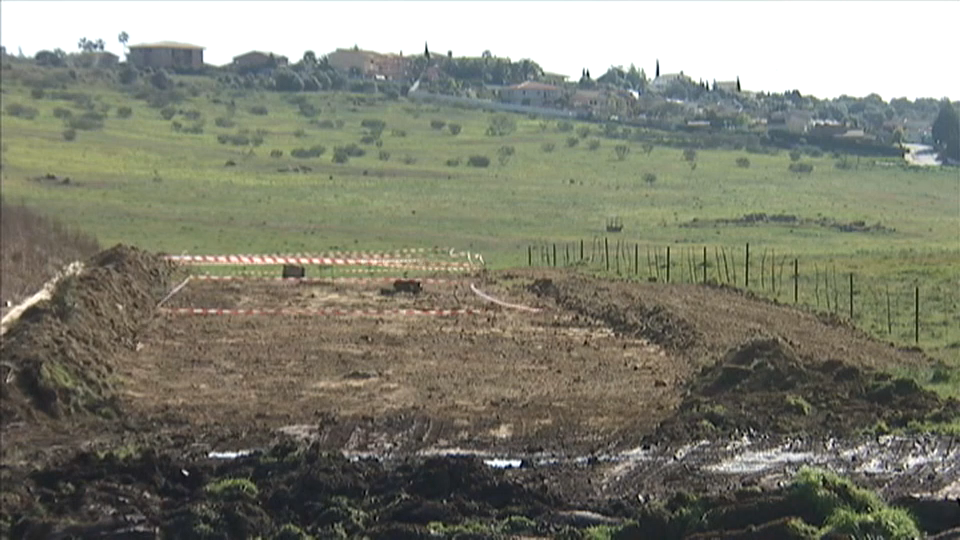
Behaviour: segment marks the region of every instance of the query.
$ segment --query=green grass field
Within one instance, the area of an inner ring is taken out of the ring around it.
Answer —
[[[801,302],[827,311],[825,286],[814,273],[836,270],[837,314],[847,314],[847,273],[855,272],[855,322],[867,331],[899,344],[913,345],[913,286],[922,287],[922,348],[945,360],[960,363],[960,182],[956,169],[909,168],[898,160],[861,158],[855,169],[839,170],[832,156],[801,158],[815,167],[807,176],[790,172],[788,152],[767,155],[728,150],[698,150],[694,171],[676,147],[657,146],[647,155],[642,148],[646,134],[635,129],[629,141],[604,138],[600,125],[587,125],[593,133],[571,149],[566,142],[575,132],[558,132],[557,121],[516,115],[517,131],[502,137],[485,135],[492,113],[380,99],[329,93],[306,94],[306,100],[320,110],[317,120],[343,120],[343,128],[320,129],[298,113],[298,106],[281,93],[218,91],[210,78],[178,77],[201,91],[175,108],[199,112],[205,123],[202,135],[175,133],[170,122],[194,123],[180,115],[169,120],[130,93],[102,84],[70,85],[69,91],[87,93],[109,109],[103,130],[78,131],[76,141],[63,140],[63,121],[53,115],[57,106],[81,112],[70,101],[31,97],[29,88],[5,71],[3,82],[3,195],[9,202],[23,202],[96,236],[104,246],[122,242],[157,251],[203,253],[263,253],[443,246],[482,252],[490,267],[527,265],[527,246],[587,242],[604,235],[640,249],[642,279],[648,271],[646,251],[672,246],[677,266],[690,249],[699,263],[702,246],[709,246],[709,277],[715,278],[714,248],[724,246],[742,284],[744,243],[751,243],[751,288],[761,292],[760,263],[765,249],[800,263]],[[883,225],[895,232],[841,232],[827,227],[778,225],[681,227],[693,220],[730,219],[757,212]],[[341,165],[332,162],[333,147],[360,141],[364,118],[386,121],[381,147],[360,144],[368,153]],[[242,130],[263,130],[264,144],[254,149],[220,144],[216,136]],[[793,302],[792,262],[783,270],[779,301]],[[323,144],[327,152],[315,159],[292,159],[291,149]],[[11,103],[37,108],[39,115],[31,120],[8,114]],[[462,124],[460,135],[431,128],[431,119]],[[48,173],[72,178],[68,185],[27,180]],[[623,233],[608,235],[604,230],[608,217],[623,219]],[[492,162],[486,169],[466,166],[470,155],[486,155]],[[516,154],[504,165],[497,161],[500,146],[513,146]],[[618,160],[613,149],[620,143],[631,147],[626,160]],[[277,172],[290,165],[309,165],[310,173]],[[214,125],[217,117],[229,117],[236,125],[226,129]],[[888,333],[886,298],[891,293],[892,333]],[[676,267],[673,280],[689,280],[689,270]],[[248,112],[255,104],[267,107],[265,117]],[[118,118],[116,109],[131,106],[132,117]],[[750,168],[737,167],[738,157],[750,158]],[[225,104],[233,99],[237,109],[231,117]],[[654,184],[643,181],[646,172],[657,175]],[[284,151],[281,159],[269,157],[273,149]],[[555,143],[553,152],[544,152],[543,143]],[[381,151],[390,152],[388,162],[377,158]],[[597,139],[601,146],[591,151],[589,141]]]

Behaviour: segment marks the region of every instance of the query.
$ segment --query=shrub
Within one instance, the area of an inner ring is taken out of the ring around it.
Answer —
[[[749,159],[745,157],[740,157],[736,159],[736,165],[741,168],[749,168],[751,164]]]
[[[592,151],[596,150],[600,147],[601,143],[598,139],[593,139],[589,141],[588,145],[588,149]]]
[[[503,146],[498,149],[498,160],[501,166],[506,165],[512,156],[515,155],[515,148],[512,146]]]
[[[273,77],[274,87],[277,91],[284,92],[301,92],[304,88],[304,83],[299,75],[288,68],[283,68],[275,70]]]
[[[160,110],[161,117],[165,120],[170,121],[176,114],[176,109],[172,107],[166,107]]]
[[[264,116],[268,115],[268,108],[262,105],[258,105],[250,108],[249,111],[252,115]]]
[[[65,119],[70,118],[73,114],[71,110],[60,107],[56,107],[53,112],[54,117],[60,119]]]
[[[391,130],[391,135],[397,137],[406,137],[407,134],[405,130],[399,129],[395,129]]]
[[[797,150],[794,150],[790,151],[789,156],[791,161],[796,162],[800,160],[801,156],[801,152]]]
[[[90,111],[89,111],[77,117],[72,117],[66,121],[68,127],[79,130],[84,130],[89,131],[102,129],[104,125],[104,115]]]
[[[697,156],[697,151],[692,148],[688,148],[683,150],[683,159],[689,162],[695,161]]]
[[[645,143],[642,145],[642,149],[644,153],[644,154],[648,155],[652,153],[654,146],[652,143]]]
[[[342,149],[351,157],[363,157],[367,152],[356,144],[352,143],[347,145]]]
[[[627,145],[616,145],[614,149],[616,157],[620,161],[624,161],[629,153],[630,149]]]
[[[446,122],[442,120],[431,120],[430,123],[431,128],[435,130],[441,130],[446,126]]]
[[[156,90],[170,90],[173,86],[173,82],[164,70],[159,70],[150,76],[150,83]]]
[[[218,135],[217,139],[220,144],[230,144],[234,146],[246,146],[250,144],[250,138],[245,134],[240,134],[232,135],[222,134]]]
[[[571,122],[567,121],[560,121],[557,125],[558,131],[562,133],[565,132],[569,132],[573,130],[575,126]]]
[[[271,158],[281,158],[283,155],[283,151],[278,149],[273,149],[275,150],[271,150],[270,155]]]
[[[296,129],[293,134],[296,139],[305,138],[307,135],[304,129],[300,128]]]
[[[75,129],[70,128],[63,131],[62,136],[65,141],[75,141],[77,133]]]
[[[378,155],[378,159],[382,161],[389,161],[391,154],[390,152],[381,150]]]
[[[229,128],[234,127],[236,123],[231,119],[224,117],[217,117],[215,120],[215,126],[223,128]]]
[[[332,120],[316,120],[311,122],[315,126],[322,129],[332,129],[336,126]]]
[[[182,129],[183,126],[181,122],[177,121],[173,121],[171,124],[171,127],[173,131],[178,132]]]
[[[648,173],[644,173],[642,178],[644,182],[650,185],[654,184],[657,180],[657,176],[653,173],[647,172]]]
[[[40,88],[33,88],[30,93],[31,97],[34,99],[41,99],[45,96],[45,92],[44,89]]]
[[[446,160],[445,164],[450,167],[456,167],[460,165],[462,161],[458,158],[452,158],[447,160]]]
[[[835,168],[842,170],[849,170],[853,168],[853,163],[845,157],[834,163]]]
[[[516,121],[512,116],[505,114],[496,114],[491,119],[486,134],[490,136],[504,136],[514,132],[516,129]]]
[[[313,118],[319,115],[319,110],[313,105],[309,103],[303,102],[298,103],[299,115],[309,118]]]
[[[490,159],[488,157],[481,155],[473,155],[468,158],[467,165],[474,167],[488,167],[490,163]]]
[[[182,133],[189,134],[202,134],[204,131],[204,126],[202,122],[198,122],[183,128],[179,131]]]
[[[808,174],[812,172],[814,168],[812,164],[806,163],[801,163],[791,163],[788,168],[792,172],[800,174]]]
[[[335,120],[334,124],[337,129],[340,129],[344,127],[345,123],[345,121],[341,119],[336,119],[338,120]]]
[[[349,156],[346,151],[342,148],[336,147],[333,153],[332,162],[340,164],[349,162]]]
[[[566,143],[567,147],[573,148],[579,144],[579,138],[575,137],[569,137],[566,139]]]
[[[319,157],[326,152],[326,148],[321,145],[315,145],[309,148],[297,148],[290,151],[290,155],[293,157],[302,159]]]
[[[14,103],[7,106],[5,111],[8,115],[31,120],[38,116],[39,111],[35,108]]]
[[[459,124],[455,123],[451,123],[447,126],[450,133],[455,136],[462,132],[462,126]]]
[[[374,144],[379,140],[377,136],[371,135],[366,135],[360,138],[361,145],[362,144],[368,144],[366,145]]]
[[[555,147],[555,143],[550,142],[546,142],[541,144],[541,150],[546,153],[550,153],[554,151]]]
[[[182,115],[189,120],[193,120],[195,121],[200,119],[202,115],[200,111],[194,110],[189,110],[181,113]]]
[[[384,120],[376,119],[365,119],[361,121],[361,126],[373,132],[381,132],[385,129],[386,123]]]
[[[124,106],[117,109],[117,116],[120,118],[127,118],[131,117],[133,112],[131,107]]]
[[[406,154],[402,160],[403,163],[407,165],[412,165],[416,163],[417,161],[415,157]]]
[[[590,134],[591,130],[588,126],[582,126],[576,129],[577,136],[578,136],[582,139],[586,139]]]

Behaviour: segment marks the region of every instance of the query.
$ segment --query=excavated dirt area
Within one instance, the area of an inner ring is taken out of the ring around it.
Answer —
[[[96,257],[48,303],[32,308],[3,339],[3,410],[2,525],[16,525],[13,537],[41,537],[70,533],[88,535],[95,529],[130,535],[204,536],[207,530],[232,538],[254,535],[296,537],[293,524],[317,536],[362,532],[381,538],[425,538],[430,522],[497,521],[500,533],[553,536],[591,525],[641,521],[631,537],[681,537],[694,531],[760,528],[788,537],[783,519],[796,515],[819,527],[823,521],[800,514],[782,486],[801,464],[821,464],[843,472],[895,499],[917,492],[960,497],[960,467],[931,465],[960,462],[960,441],[944,437],[882,439],[870,434],[960,418],[960,405],[876,370],[930,361],[919,351],[900,351],[831,320],[720,288],[611,282],[564,272],[534,271],[495,272],[424,283],[422,294],[381,294],[388,281],[191,281],[159,309],[156,304],[183,278],[181,272],[154,255],[119,246]],[[924,510],[928,532],[960,526],[960,513],[942,505]],[[242,314],[196,315],[178,311],[186,309],[339,311],[337,315]],[[705,510],[722,504],[737,519],[688,523],[681,507]],[[540,309],[537,313],[494,305],[470,291],[469,284],[502,301]],[[457,316],[395,313],[400,310],[476,310]],[[689,489],[708,499],[676,502],[671,494]],[[673,500],[667,507],[646,504]]]

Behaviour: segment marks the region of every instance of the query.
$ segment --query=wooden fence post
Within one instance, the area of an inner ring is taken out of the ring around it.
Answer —
[[[670,284],[671,257],[670,246],[667,246],[666,251],[666,282]]]
[[[528,245],[528,266],[532,266],[532,246]]]
[[[794,263],[794,299],[795,303],[798,303],[798,258],[795,258]]]
[[[854,319],[854,275],[852,271],[849,275],[849,312],[851,323]]]
[[[705,245],[703,248],[703,265],[702,269],[703,283],[707,283],[707,248]]]
[[[606,271],[609,272],[610,268],[609,253],[608,238],[604,236],[604,251],[605,257]]]
[[[639,275],[639,247],[638,243],[635,243],[634,261],[635,265],[635,275]]]
[[[745,258],[745,288],[749,288],[749,272],[750,268],[749,264],[750,258],[750,254],[749,243],[746,243]]]
[[[581,262],[584,258],[584,243],[583,239],[580,239],[580,260]]]

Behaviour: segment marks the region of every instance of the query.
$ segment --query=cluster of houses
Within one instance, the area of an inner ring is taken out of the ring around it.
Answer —
[[[545,72],[539,81],[526,81],[510,86],[487,85],[485,90],[498,101],[516,106],[584,111],[610,118],[629,110],[641,96],[633,90],[589,89],[570,84],[567,76]],[[356,48],[339,48],[326,56],[327,64],[350,78],[410,82],[417,76],[428,81],[438,81],[443,76],[437,66],[428,67],[423,73],[414,74],[412,59],[401,54],[386,54]],[[204,67],[204,47],[185,43],[165,41],[128,46],[128,63],[141,67],[176,69],[199,69]],[[850,130],[843,124],[815,119],[810,111],[791,111],[772,115],[768,118],[752,119],[751,124],[761,124],[799,134],[829,134],[840,137],[868,137],[862,130]],[[251,51],[235,57],[229,67],[246,72],[267,71],[290,64],[287,57],[267,52]],[[694,105],[664,98],[662,94],[676,83],[696,84],[689,76],[682,72],[660,75],[650,81],[645,93],[662,102],[672,101],[687,108]],[[713,85],[722,97],[751,96],[751,92],[741,92],[739,81],[718,81]],[[116,65],[120,59],[107,51],[94,54],[93,65],[104,67]],[[729,99],[726,105],[719,103],[715,109],[726,116],[736,116],[742,108]],[[712,123],[702,120],[687,120],[688,128],[709,127]],[[699,112],[690,109],[687,113]]]

